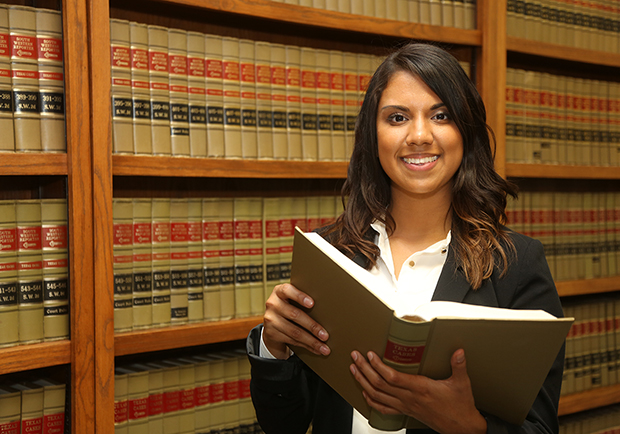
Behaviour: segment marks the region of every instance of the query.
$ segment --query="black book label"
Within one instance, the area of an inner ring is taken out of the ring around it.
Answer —
[[[333,115],[332,118],[332,122],[333,130],[336,131],[345,131],[345,117],[341,115]]]
[[[205,106],[195,105],[189,105],[190,115],[190,124],[207,124],[207,111]]]
[[[152,301],[153,304],[163,304],[170,303],[171,300],[170,295],[163,295],[159,296],[153,296]]]
[[[357,117],[358,116],[348,115],[346,117],[346,131],[351,132],[352,132],[355,130],[355,126]]]
[[[153,290],[165,290],[170,289],[171,281],[170,271],[153,271]]]
[[[273,114],[271,111],[265,110],[259,110],[258,113],[258,118],[257,122],[259,127],[267,128],[271,128],[273,124]]]
[[[151,106],[151,120],[156,121],[170,121],[170,105],[168,102],[156,101],[152,101]]]
[[[201,268],[199,269],[192,269],[188,270],[188,286],[191,288],[203,287],[203,269]]]
[[[281,129],[285,129],[287,126],[287,113],[284,111],[274,111],[273,114],[273,127],[276,128]]]
[[[242,126],[247,127],[256,127],[257,123],[257,114],[256,110],[243,109],[241,112],[242,120]]]
[[[235,267],[235,282],[238,284],[249,283],[251,279],[250,270],[250,266],[239,266]]]
[[[113,115],[114,117],[127,118],[132,118],[133,114],[133,103],[131,99],[127,98],[123,98],[113,97],[112,99]]]
[[[224,116],[224,112],[223,107],[219,106],[208,106],[207,109],[207,122],[210,124],[223,124]]]
[[[114,294],[119,295],[127,295],[132,293],[132,287],[133,279],[132,274],[118,274],[114,276]]]
[[[188,104],[184,104],[172,103],[170,106],[170,118],[171,122],[189,122],[189,108]]]
[[[65,277],[56,279],[56,278],[51,279],[44,278],[44,292],[43,296],[45,301],[64,301],[68,300],[68,279]]]
[[[39,93],[35,92],[21,91],[16,90],[13,92],[14,100],[14,109],[15,113],[40,113],[40,102]]]
[[[174,289],[187,288],[188,282],[188,274],[186,270],[171,270],[171,288]]]
[[[287,116],[288,118],[288,128],[295,129],[301,129],[301,113],[299,112],[288,112]]]
[[[250,276],[250,282],[256,283],[257,282],[262,282],[263,278],[263,266],[261,265],[252,265],[249,270]]]
[[[64,114],[64,96],[62,93],[54,92],[41,92],[40,95],[41,109],[41,113],[46,114],[55,114],[60,115]]]
[[[13,111],[13,100],[12,91],[8,90],[0,90],[0,113],[12,113]]]
[[[171,127],[170,132],[171,130],[171,136],[188,136],[189,134],[189,128],[187,128]]]
[[[133,301],[130,299],[126,299],[128,300],[114,300],[114,309],[120,309],[131,308],[133,304]]]
[[[204,271],[204,282],[205,286],[216,286],[220,284],[221,282],[220,273],[220,269],[218,268],[205,268]]]
[[[134,283],[133,292],[150,292],[152,289],[152,274],[149,272],[145,272],[143,273],[134,273],[133,278],[133,285]]]
[[[236,126],[240,126],[241,124],[241,113],[240,109],[232,108],[225,108],[224,111],[224,124],[227,125]]]
[[[133,118],[138,119],[151,120],[151,102],[148,100],[135,99],[133,102]]]
[[[303,114],[302,115],[302,126],[303,130],[317,130],[317,120],[318,118],[316,114],[311,114],[305,113]]]
[[[45,317],[56,316],[61,316],[68,315],[69,311],[69,309],[67,305],[62,305],[60,306],[54,306],[44,307],[44,315]]]
[[[235,281],[235,275],[234,268],[232,267],[221,267],[220,270],[221,285],[233,284]]]
[[[8,306],[17,305],[17,282],[9,282],[7,283],[0,283],[0,306]]]
[[[332,129],[331,115],[322,114],[318,116],[318,129],[320,130],[327,131],[331,131]]]
[[[37,303],[43,303],[43,285],[42,281],[31,281],[23,282],[19,281],[18,284],[19,295],[18,296],[18,301],[20,304]]]
[[[203,292],[191,292],[189,293],[188,294],[188,301],[194,301],[203,300],[204,298]]]
[[[280,264],[272,264],[266,266],[266,277],[268,281],[276,281],[280,280],[281,276],[280,271]]]
[[[171,311],[171,318],[187,318],[188,316],[188,308],[186,307],[182,307],[178,308],[172,308]]]
[[[152,304],[152,298],[150,297],[135,297],[137,298],[133,298],[133,306],[138,307],[143,306],[147,306]]]

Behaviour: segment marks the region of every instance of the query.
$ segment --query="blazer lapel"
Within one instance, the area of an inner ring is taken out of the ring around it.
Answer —
[[[470,289],[470,285],[467,281],[460,268],[457,268],[455,257],[452,249],[449,249],[447,258],[439,278],[432,300],[462,302]]]

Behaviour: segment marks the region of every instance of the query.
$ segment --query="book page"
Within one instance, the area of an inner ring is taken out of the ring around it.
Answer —
[[[435,318],[461,318],[484,319],[528,320],[553,320],[557,318],[543,310],[527,310],[502,308],[473,305],[455,302],[443,301],[433,301],[420,306],[414,311],[414,315],[423,319],[429,321]]]

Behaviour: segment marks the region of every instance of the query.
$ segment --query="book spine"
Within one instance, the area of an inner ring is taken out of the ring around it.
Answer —
[[[14,254],[0,256],[0,347],[7,347],[17,345],[19,341],[18,315],[18,292],[17,269],[17,256]],[[3,223],[4,228],[1,229],[2,233],[6,231],[6,225]],[[6,204],[0,204],[0,208],[6,208]]]
[[[133,280],[132,298],[133,312],[133,320],[132,325],[134,330],[152,327],[153,314],[152,310],[153,284],[152,280],[153,272],[152,247],[152,207],[150,199],[134,198],[132,206],[133,212],[132,226],[133,246],[133,266],[132,270]]]
[[[171,230],[170,225],[170,199],[164,198],[154,198],[151,205],[152,211],[152,223],[151,225],[152,231],[152,322],[153,326],[166,326],[171,324],[171,284],[170,261],[171,256],[170,247]]]
[[[170,127],[170,99],[168,39],[168,30],[164,27],[152,25],[148,25],[149,86],[150,92],[152,148],[154,155],[172,155]]]
[[[191,157],[207,157],[207,119],[206,96],[206,62],[205,39],[204,34],[197,32],[188,32],[187,36],[188,48],[188,84],[189,106],[190,151]]]
[[[345,158],[349,159],[352,153],[354,141],[355,124],[360,105],[360,98],[361,92],[359,88],[358,67],[358,61],[356,53],[344,52],[344,71],[345,113]]]
[[[11,152],[15,151],[15,141],[13,125],[13,101],[11,75],[11,64],[10,39],[8,17],[8,9],[7,5],[0,5],[0,129],[4,132],[0,138],[0,152]]]
[[[252,310],[252,305],[250,285],[251,274],[250,271],[251,266],[250,245],[250,217],[251,213],[250,208],[252,205],[250,198],[234,198],[234,272],[235,280],[234,284],[235,300],[235,317],[239,318],[251,316]]]
[[[263,198],[252,198],[250,201],[250,212],[248,220],[248,250],[250,267],[249,272],[250,302],[250,314],[254,316],[259,316],[263,314],[265,305],[264,266],[263,233]]]
[[[18,316],[19,338],[20,343],[42,342],[44,337],[43,326],[43,286],[42,253],[41,206],[40,200],[20,200],[15,203],[17,226],[18,245],[17,256],[18,300]]]
[[[258,155],[257,124],[256,74],[255,57],[255,42],[247,39],[239,39],[239,72],[240,92],[241,110],[240,114],[241,132],[241,156],[245,159],[256,159]]]
[[[317,102],[316,55],[316,50],[309,47],[302,47],[300,60],[301,74],[301,102],[302,124],[302,160],[315,161],[318,159],[318,123]]]
[[[286,64],[286,47],[281,44],[272,44],[270,52],[271,68],[271,88],[272,110],[273,116],[272,123],[274,159],[285,159],[289,158],[289,152],[287,126],[287,87]]]
[[[36,17],[34,8],[26,6],[9,6],[9,22],[11,53],[11,71],[13,94],[15,149],[20,152],[42,151],[41,132],[40,99],[38,77],[36,27]]]
[[[287,109],[287,126],[288,160],[303,160],[302,129],[301,94],[301,48],[297,46],[286,45],[286,87]]]
[[[263,216],[262,220],[263,224],[264,256],[264,298],[266,301],[275,286],[279,284],[281,280],[280,269],[280,244],[281,244],[279,227],[280,221],[280,215],[282,199],[275,197],[263,199]]]
[[[328,50],[316,49],[316,87],[317,91],[316,95],[317,109],[318,147],[318,161],[333,161],[333,148],[332,137],[333,135],[331,113],[331,103],[330,92],[331,88],[330,65],[330,56]]]
[[[204,284],[203,255],[202,242],[203,238],[202,229],[202,200],[193,198],[188,200],[188,295],[188,320],[191,322],[204,321]]]
[[[35,10],[37,37],[37,57],[39,73],[41,132],[41,138],[42,150],[48,152],[66,152],[65,131],[64,97],[63,51],[62,40],[62,26],[60,12],[52,10],[39,8]]]
[[[345,117],[345,99],[344,54],[340,51],[331,50],[329,53],[330,57],[330,84],[331,114],[332,136],[332,159],[335,161],[347,161],[346,144],[346,137],[345,132],[346,128]]]
[[[218,321],[221,315],[221,306],[220,287],[221,283],[219,262],[220,260],[219,237],[219,209],[218,204],[219,198],[204,198],[202,204],[202,230],[203,252],[204,288],[204,319],[207,321]]]
[[[21,382],[12,384],[10,385],[21,392],[21,420],[20,424],[22,433],[43,433],[43,425],[44,389],[35,384],[28,382]]]
[[[441,0],[440,4],[441,14],[441,25],[445,27],[455,27],[455,2],[451,0]]]
[[[224,198],[218,201],[219,249],[219,263],[221,314],[220,320],[232,319],[235,315],[235,289],[234,226],[234,199],[230,198]]]
[[[223,56],[222,52],[223,46],[222,37],[214,35],[205,35],[206,67],[206,87],[207,121],[207,157],[222,157],[225,155],[224,146],[224,117],[223,94]]]
[[[271,69],[271,51],[273,44],[262,41],[255,41],[255,57],[256,75],[257,131],[257,140],[258,158],[263,159],[268,159],[273,158],[274,154],[273,123],[272,98]]]
[[[66,199],[41,199],[42,236],[43,295],[44,319],[44,341],[69,338],[69,313],[68,296],[69,290],[68,267],[68,229],[67,203]]]
[[[12,432],[16,433],[20,432],[21,395],[20,391],[8,385],[3,385],[0,389],[0,432]]]
[[[170,117],[170,130],[172,155],[179,156],[190,156],[189,131],[189,105],[188,82],[187,41],[187,32],[179,29],[168,29],[169,63]]]
[[[171,324],[182,324],[188,322],[188,200],[184,198],[171,199],[171,293]]]
[[[441,26],[443,21],[442,14],[443,10],[442,9],[442,0],[429,0],[430,18],[430,25]]]
[[[131,66],[130,33],[129,22],[125,20],[110,19],[111,57],[111,82],[112,104],[112,125],[113,153],[134,154],[133,133],[133,109],[131,79]]]
[[[224,154],[226,158],[242,158],[243,154],[242,148],[241,131],[241,111],[240,88],[239,45],[239,39],[232,37],[222,37],[223,73],[223,92],[224,114]]]
[[[115,368],[114,383],[114,427],[115,433],[127,433],[128,417],[128,403],[127,399],[128,391],[128,374],[125,372],[119,371]]]
[[[133,135],[134,151],[135,154],[151,155],[153,153],[152,142],[151,108],[149,74],[148,47],[148,25],[130,22],[130,41],[132,104]]]
[[[131,199],[117,198],[113,198],[113,263],[114,285],[114,328],[115,332],[129,331],[133,326],[133,303],[132,299],[133,287],[133,203]]]

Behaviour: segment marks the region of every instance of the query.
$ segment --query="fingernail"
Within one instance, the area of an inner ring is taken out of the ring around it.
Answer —
[[[465,360],[465,358],[464,353],[460,353],[457,357],[456,362],[460,364],[464,362]]]
[[[351,364],[353,365],[350,365],[350,370],[353,375],[355,375],[357,370],[356,369],[355,365]]]
[[[313,303],[313,300],[308,297],[304,298],[303,302],[306,307],[312,307]]]
[[[369,361],[372,361],[374,357],[373,353],[371,352],[369,352],[367,356]]]
[[[320,348],[320,350],[321,354],[325,355],[329,355],[330,351],[329,347],[325,346],[327,345],[322,345]]]
[[[351,355],[353,360],[356,361],[357,361],[358,357],[357,352],[353,352]]]
[[[326,331],[322,330],[320,330],[318,334],[319,338],[323,340],[327,339],[328,335],[327,335]]]

